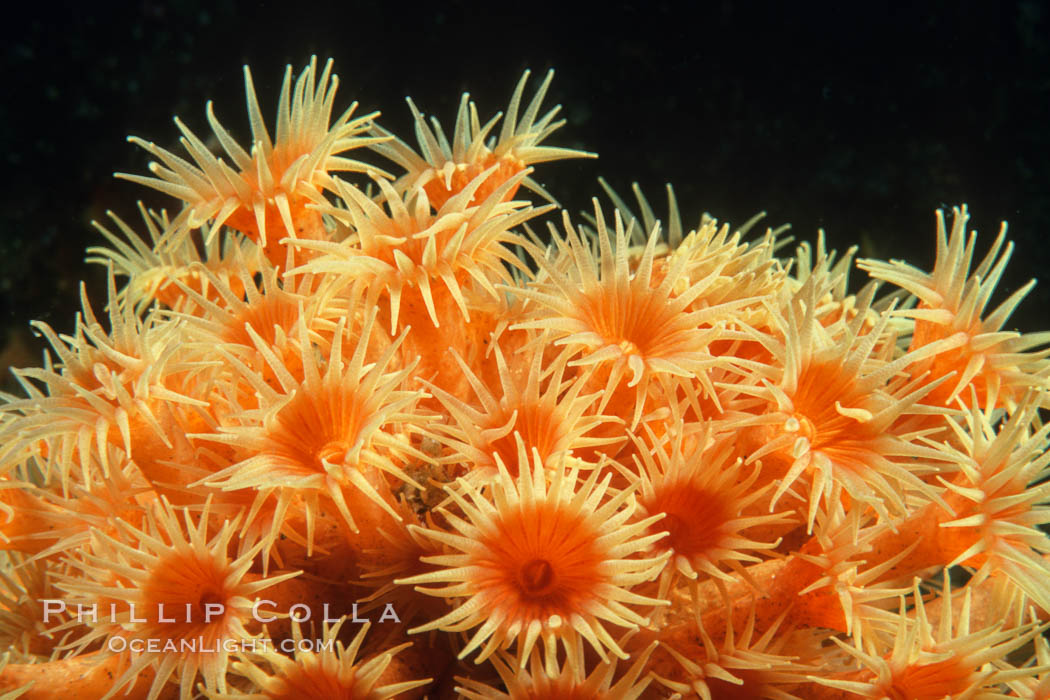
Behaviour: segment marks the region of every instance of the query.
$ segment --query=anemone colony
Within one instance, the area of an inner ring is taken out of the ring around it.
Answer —
[[[523,75],[504,114],[485,121],[465,94],[450,138],[413,105],[418,151],[351,107],[332,121],[337,77],[313,60],[295,81],[289,66],[271,134],[245,68],[252,145],[243,148],[207,109],[218,154],[178,119],[183,156],[133,137],[155,159],[149,175],[120,175],[175,198],[176,215],[142,209],[142,225],[98,224],[109,246],[88,251],[108,272],[108,300],[87,300],[70,336],[36,323],[54,350],[41,368],[14,370],[26,396],[4,396],[0,422],[2,576],[3,698],[649,698],[1050,698],[1050,651],[1042,634],[1050,605],[1048,433],[1039,412],[1050,405],[1050,333],[1020,335],[1003,327],[1030,285],[987,310],[1012,248],[1002,232],[981,257],[964,206],[937,218],[937,257],[932,273],[896,261],[858,260],[871,282],[850,294],[852,258],[802,243],[791,257],[780,229],[749,237],[706,216],[687,231],[671,191],[663,227],[637,189],[639,216],[614,192],[579,223],[563,211],[543,228],[536,221],[558,207],[531,175],[537,163],[592,155],[544,144],[563,122],[541,107],[550,74],[528,99]]]

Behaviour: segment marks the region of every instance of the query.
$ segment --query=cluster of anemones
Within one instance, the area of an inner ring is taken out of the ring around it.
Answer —
[[[142,209],[144,236],[115,216],[99,229],[110,245],[89,251],[109,271],[104,320],[87,297],[70,335],[36,324],[55,352],[41,368],[14,370],[26,396],[4,396],[0,416],[0,490],[2,697],[464,698],[1047,698],[1050,658],[1042,633],[1050,606],[1049,430],[1039,416],[1050,404],[1050,333],[1023,335],[1003,328],[1030,285],[986,311],[1011,250],[1002,232],[978,265],[964,207],[937,219],[937,260],[929,274],[900,262],[858,261],[872,281],[856,292],[847,284],[852,259],[804,243],[787,259],[782,229],[744,240],[757,218],[736,231],[705,216],[694,230],[683,227],[672,192],[663,224],[637,189],[640,217],[614,192],[576,224],[566,211],[541,235],[534,220],[557,207],[530,176],[537,163],[592,154],[542,145],[563,123],[542,105],[551,77],[526,101],[527,73],[517,85],[505,115],[484,122],[464,95],[450,139],[414,106],[419,152],[350,107],[333,121],[337,77],[312,61],[296,80],[286,72],[273,135],[267,130],[246,68],[252,147],[245,149],[206,111],[220,154],[179,120],[185,157],[133,137],[153,157],[152,176],[122,175],[180,201],[176,216]],[[369,151],[402,169],[395,177],[367,161]]]

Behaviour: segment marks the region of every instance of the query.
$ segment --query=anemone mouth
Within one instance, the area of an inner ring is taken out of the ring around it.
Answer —
[[[364,416],[354,391],[338,386],[325,386],[318,393],[298,392],[277,413],[268,437],[273,458],[271,466],[290,477],[324,475],[327,471],[326,464],[341,464],[352,457],[351,447],[362,442]]]
[[[486,561],[480,563],[482,568],[488,569],[485,585],[497,596],[503,596],[508,606],[508,617],[526,623],[535,620],[546,621],[552,614],[567,619],[581,610],[582,602],[594,596],[594,591],[607,581],[600,568],[605,554],[592,544],[599,535],[584,518],[563,511],[549,504],[533,509],[524,509],[508,514],[484,541],[489,553]]]
[[[201,558],[176,555],[160,562],[143,588],[141,596],[146,610],[141,612],[148,621],[145,625],[152,634],[170,639],[204,637],[221,637],[225,631],[227,616],[235,613],[230,607],[232,597],[225,582],[226,572],[219,567],[217,562]]]
[[[556,589],[556,579],[553,566],[547,558],[535,558],[523,563],[518,572],[518,581],[520,589],[526,596],[535,597],[542,597]]]
[[[625,355],[637,355],[643,358],[673,356],[686,339],[691,326],[682,322],[682,315],[678,308],[667,308],[668,297],[658,289],[637,289],[632,286],[626,289],[601,290],[581,303],[581,320],[602,341],[602,345],[616,347]]]
[[[210,588],[206,588],[199,594],[197,604],[198,608],[202,608],[211,605],[215,605],[220,603],[226,599],[225,595]]]
[[[346,440],[338,439],[328,441],[315,451],[315,461],[322,464],[326,463],[343,463],[349,456],[351,446]]]
[[[706,553],[712,552],[718,545],[724,525],[732,518],[725,505],[723,496],[688,481],[680,480],[662,485],[651,497],[642,499],[641,505],[649,512],[663,512],[664,518],[649,528],[652,532],[666,531],[669,535],[659,543],[659,547],[670,549],[676,554],[691,560]]]
[[[279,328],[286,336],[300,319],[297,299],[278,290],[274,290],[251,306],[246,306],[231,313],[228,324],[223,330],[221,339],[226,342],[252,347],[253,342],[245,327],[250,325],[257,334],[269,345],[278,345]]]

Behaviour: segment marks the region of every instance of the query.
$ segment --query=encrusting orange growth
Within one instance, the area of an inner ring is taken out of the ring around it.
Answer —
[[[419,152],[352,107],[338,112],[332,63],[312,59],[296,80],[289,66],[279,93],[275,131],[267,130],[248,68],[244,68],[252,139],[246,148],[206,109],[219,154],[178,120],[185,157],[132,137],[155,158],[150,175],[121,175],[176,199],[174,215],[140,208],[143,233],[111,214],[88,258],[107,267],[106,300],[86,298],[69,335],[34,324],[53,350],[40,368],[13,369],[25,396],[0,395],[0,697],[36,700],[127,697],[611,700],[762,698],[777,700],[1046,698],[1050,607],[1050,429],[1040,411],[1050,406],[1050,334],[1003,331],[1030,283],[987,312],[1012,249],[1002,230],[980,262],[965,207],[937,215],[937,258],[933,271],[826,251],[823,236],[785,259],[783,227],[750,236],[761,214],[736,229],[704,215],[690,231],[671,188],[663,221],[635,185],[638,215],[602,180],[612,207],[595,202],[578,226],[564,210],[541,237],[530,226],[559,206],[532,178],[534,166],[593,154],[549,144],[563,123],[544,103],[552,73],[526,98],[527,72],[516,85],[505,114],[484,121],[464,94],[450,138],[412,104]],[[873,279],[854,293],[847,279],[853,265]]]

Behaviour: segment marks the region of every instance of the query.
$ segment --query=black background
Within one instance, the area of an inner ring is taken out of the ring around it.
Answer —
[[[450,127],[461,91],[470,90],[484,117],[502,109],[523,69],[558,69],[548,103],[561,103],[569,123],[549,142],[599,152],[598,161],[572,161],[542,166],[537,176],[572,212],[588,207],[601,174],[623,192],[636,179],[663,208],[663,183],[673,182],[688,223],[704,211],[736,224],[765,209],[771,224],[790,222],[797,239],[812,239],[821,227],[840,251],[855,241],[865,255],[904,258],[927,268],[933,263],[933,209],[968,202],[983,250],[1005,218],[1017,249],[999,298],[1046,269],[1050,228],[1050,10],[1044,2],[932,2],[910,10],[896,4],[775,4],[627,2],[601,5],[445,2],[423,6],[370,3],[220,2],[85,4],[41,3],[7,26],[0,89],[0,153],[4,166],[0,205],[0,365],[37,365],[42,344],[28,331],[28,319],[44,319],[60,331],[71,330],[81,278],[101,306],[101,268],[83,264],[84,248],[100,240],[88,224],[110,207],[134,220],[135,199],[168,204],[137,185],[111,179],[114,171],[145,173],[148,157],[124,139],[132,133],[177,151],[175,113],[204,136],[204,101],[214,99],[220,120],[244,143],[248,134],[241,66],[249,63],[270,128],[285,63],[300,71],[312,54],[335,59],[340,81],[337,112],[356,99],[364,110],[382,109],[384,126],[410,139],[411,125],[405,95]],[[1011,323],[1025,332],[1050,328],[1050,284],[1041,283]]]

